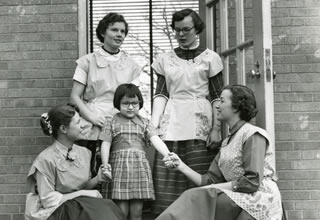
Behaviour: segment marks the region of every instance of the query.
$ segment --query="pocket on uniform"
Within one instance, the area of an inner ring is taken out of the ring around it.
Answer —
[[[196,132],[196,136],[201,137],[205,137],[209,135],[211,129],[211,125],[210,125],[208,116],[205,114],[201,112],[196,112],[198,113],[195,113]]]

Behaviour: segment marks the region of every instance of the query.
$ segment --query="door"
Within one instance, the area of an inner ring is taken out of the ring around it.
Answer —
[[[208,47],[219,52],[223,60],[224,66],[224,76],[225,84],[237,84],[246,85],[254,90],[256,98],[259,112],[255,120],[256,125],[267,130],[274,144],[275,139],[274,124],[274,110],[273,87],[272,52],[271,17],[271,0],[206,0],[205,9],[205,14],[207,26],[206,35],[206,43]]]

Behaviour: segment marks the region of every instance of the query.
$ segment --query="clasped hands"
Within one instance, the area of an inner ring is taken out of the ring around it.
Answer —
[[[182,162],[178,155],[172,152],[168,153],[165,157],[164,155],[163,161],[166,167],[169,168],[178,168],[181,164]]]
[[[98,174],[98,178],[99,182],[106,182],[112,179],[112,169],[110,164],[102,164],[99,169]]]

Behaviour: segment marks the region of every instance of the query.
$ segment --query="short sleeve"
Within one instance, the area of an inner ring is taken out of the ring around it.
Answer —
[[[162,65],[163,56],[161,55],[156,59],[155,59],[151,66],[152,66],[152,68],[157,74],[165,76],[165,73],[163,69],[163,63]]]
[[[73,80],[80,82],[80,83],[85,85],[87,84],[87,80],[89,69],[89,61],[87,57],[89,55],[86,55],[80,58],[76,61],[77,65],[73,78]]]
[[[106,120],[105,124],[100,133],[98,139],[104,141],[106,141],[110,143],[112,142],[112,119],[111,117],[107,117]]]
[[[216,52],[212,51],[212,52],[209,63],[209,78],[210,78],[216,75],[223,70],[223,66],[222,61],[220,57]]]

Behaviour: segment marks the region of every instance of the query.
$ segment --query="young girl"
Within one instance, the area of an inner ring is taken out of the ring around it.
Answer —
[[[102,141],[101,152],[102,162],[106,167],[110,161],[112,169],[111,197],[119,206],[125,215],[130,217],[131,220],[141,220],[142,216],[143,200],[155,200],[151,170],[149,164],[146,158],[146,154],[145,150],[149,140],[156,149],[164,156],[168,155],[169,151],[164,143],[157,135],[157,133],[150,121],[140,116],[139,111],[143,106],[143,100],[142,95],[137,86],[130,84],[122,84],[116,90],[113,102],[115,108],[121,112],[111,118],[107,118],[106,122],[99,137]]]
[[[119,220],[123,220],[123,214],[116,204],[107,199],[102,199],[102,195],[94,188],[100,183],[106,180],[110,174],[106,168],[100,168],[97,176],[91,179],[90,168],[90,162],[91,152],[86,148],[75,145],[74,142],[80,138],[83,130],[80,124],[80,119],[77,108],[72,105],[60,105],[62,106],[53,107],[49,112],[42,115],[40,121],[42,129],[45,134],[54,138],[53,144],[42,151],[34,161],[28,174],[28,185],[31,191],[27,196],[26,207],[26,220],[44,220],[48,218],[51,220],[93,220],[97,219],[104,220],[112,219]]]

